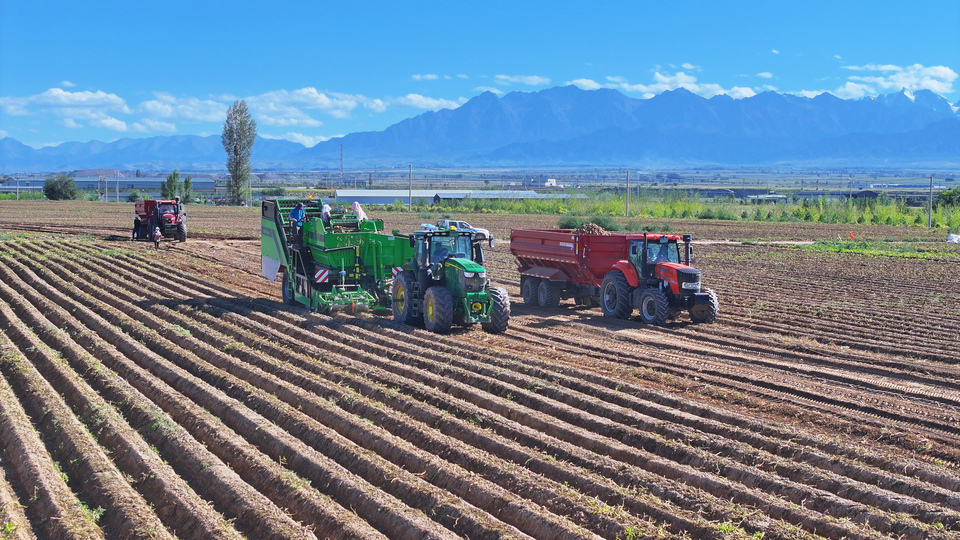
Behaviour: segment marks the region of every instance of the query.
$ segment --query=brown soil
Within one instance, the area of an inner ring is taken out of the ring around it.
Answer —
[[[0,459],[0,538],[115,536],[385,538],[837,538],[955,538],[960,536],[960,335],[960,283],[955,278],[958,255],[914,258],[802,250],[790,244],[850,234],[867,239],[929,238],[931,250],[937,235],[922,229],[672,221],[672,230],[708,240],[697,246],[697,265],[721,300],[717,324],[695,325],[684,315],[662,328],[611,318],[566,299],[557,309],[530,308],[519,297],[519,277],[507,243],[510,227],[554,228],[554,216],[464,215],[502,241],[489,253],[488,274],[512,296],[510,329],[500,336],[465,327],[442,337],[377,314],[324,316],[281,305],[278,285],[260,276],[257,209],[191,207],[188,242],[140,243],[128,241],[130,205],[2,202],[0,233],[19,233],[0,243],[0,436],[5,442]],[[385,214],[386,229],[410,230],[428,219],[413,214]]]

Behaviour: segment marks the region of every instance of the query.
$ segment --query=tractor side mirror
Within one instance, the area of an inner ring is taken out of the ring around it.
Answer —
[[[491,235],[488,241],[490,249],[495,247],[495,238]]]
[[[415,248],[416,246],[416,240],[414,236],[410,236],[409,239],[409,244],[411,248]]]

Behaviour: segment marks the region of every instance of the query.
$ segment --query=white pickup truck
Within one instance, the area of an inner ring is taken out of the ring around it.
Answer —
[[[471,226],[468,222],[460,220],[446,219],[442,219],[436,223],[438,227],[454,228],[458,230],[470,230],[474,231],[473,240],[488,240],[491,236],[487,229],[480,228]]]

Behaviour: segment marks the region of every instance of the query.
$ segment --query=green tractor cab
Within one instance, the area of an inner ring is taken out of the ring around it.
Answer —
[[[414,256],[407,237],[383,234],[383,220],[358,219],[353,213],[334,210],[327,216],[322,214],[322,201],[307,199],[279,199],[262,201],[261,238],[262,274],[272,282],[280,276],[283,301],[289,305],[300,304],[316,312],[329,313],[340,311],[356,313],[368,310],[387,310],[391,308],[390,286],[402,263]],[[305,215],[300,229],[289,215],[299,202],[303,205]]]
[[[502,333],[508,328],[510,313],[509,298],[504,288],[490,287],[486,274],[482,242],[474,239],[473,231],[426,226],[409,236],[409,246],[414,252],[410,260],[405,263],[394,281],[392,290],[394,319],[402,323],[413,325],[421,323],[432,332],[445,333],[455,324],[466,326],[479,323],[486,332]],[[491,248],[495,244],[492,237],[486,241]]]

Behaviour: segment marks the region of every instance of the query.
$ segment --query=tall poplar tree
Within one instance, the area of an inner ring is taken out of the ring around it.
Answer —
[[[250,115],[245,101],[237,100],[228,110],[222,133],[222,142],[227,155],[227,169],[230,176],[227,183],[227,199],[234,204],[240,204],[248,199],[250,192],[250,182],[252,171],[250,160],[256,136],[257,125]]]

